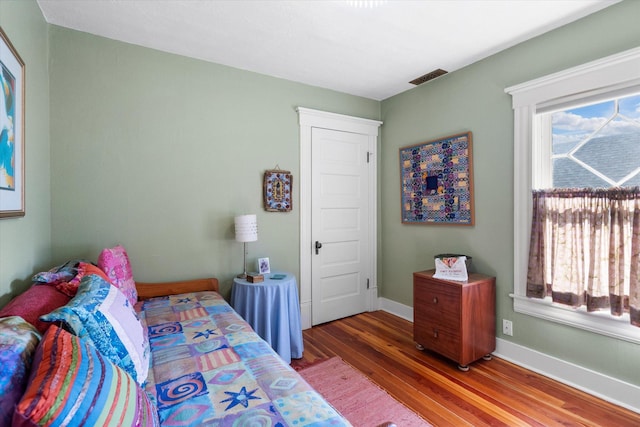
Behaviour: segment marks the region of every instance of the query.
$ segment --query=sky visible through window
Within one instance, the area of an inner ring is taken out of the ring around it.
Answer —
[[[602,127],[605,123],[615,115],[615,100],[612,100],[594,104],[557,112],[552,114],[554,155],[568,152],[580,142]],[[630,96],[619,99],[619,114],[612,122],[598,133],[599,136],[604,136],[627,133],[640,133],[640,94]]]
[[[640,174],[637,170],[640,166],[640,93],[611,100],[551,113],[552,131],[553,187],[603,187],[640,185]]]

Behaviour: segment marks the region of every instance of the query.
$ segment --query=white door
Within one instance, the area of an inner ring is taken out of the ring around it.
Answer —
[[[369,135],[318,128],[313,128],[311,142],[312,163],[311,180],[312,199],[311,204],[311,237],[313,248],[311,263],[312,287],[312,324],[318,324],[360,313],[368,309],[368,283],[371,270],[370,246],[376,243],[369,240],[369,205],[370,190],[369,175]]]

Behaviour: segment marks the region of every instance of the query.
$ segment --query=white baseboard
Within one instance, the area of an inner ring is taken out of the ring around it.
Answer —
[[[640,413],[640,387],[603,374],[514,343],[498,338],[495,352],[496,356],[580,390],[633,411]]]
[[[413,307],[412,307],[381,297],[378,304],[380,310],[386,311],[397,316],[407,320],[413,322]]]
[[[604,400],[623,407],[640,414],[640,387],[603,374],[548,355],[501,338],[496,338],[496,350],[493,354],[500,358],[595,396]],[[381,297],[379,304],[380,309],[413,322],[413,308]]]
[[[303,302],[300,304],[301,314],[301,327],[303,330],[308,329],[312,327],[311,308],[311,302]]]

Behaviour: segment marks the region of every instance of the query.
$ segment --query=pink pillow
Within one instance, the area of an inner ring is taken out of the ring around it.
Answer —
[[[0,317],[16,316],[20,316],[35,327],[40,333],[44,334],[51,324],[39,320],[40,316],[47,314],[56,309],[67,304],[71,299],[70,297],[61,292],[53,286],[42,284],[35,284],[9,302],[5,307],[0,310]]]
[[[104,249],[100,254],[97,261],[98,267],[104,271],[113,285],[117,287],[127,297],[132,307],[136,304],[138,296],[133,277],[129,259],[125,249],[119,245],[112,248]]]

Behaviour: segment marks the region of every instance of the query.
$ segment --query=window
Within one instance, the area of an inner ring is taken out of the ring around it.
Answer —
[[[625,126],[639,133],[636,110],[640,92],[640,47],[558,73],[505,89],[513,97],[514,119],[514,236],[514,310],[520,312],[634,342],[640,343],[640,329],[629,324],[628,319],[617,319],[605,313],[587,313],[585,309],[576,310],[554,304],[548,299],[539,300],[527,297],[527,273],[532,205],[532,189],[571,186],[578,182],[582,188],[587,179],[608,187],[635,185],[639,183],[638,164],[623,164],[619,162],[640,158],[640,147],[634,147],[632,153],[615,153],[611,141],[617,130]],[[578,123],[582,120],[585,125],[590,119],[593,125],[588,131],[577,126],[566,126],[569,122]],[[613,156],[623,160],[608,161],[606,156]],[[596,110],[605,119],[594,119]]]

